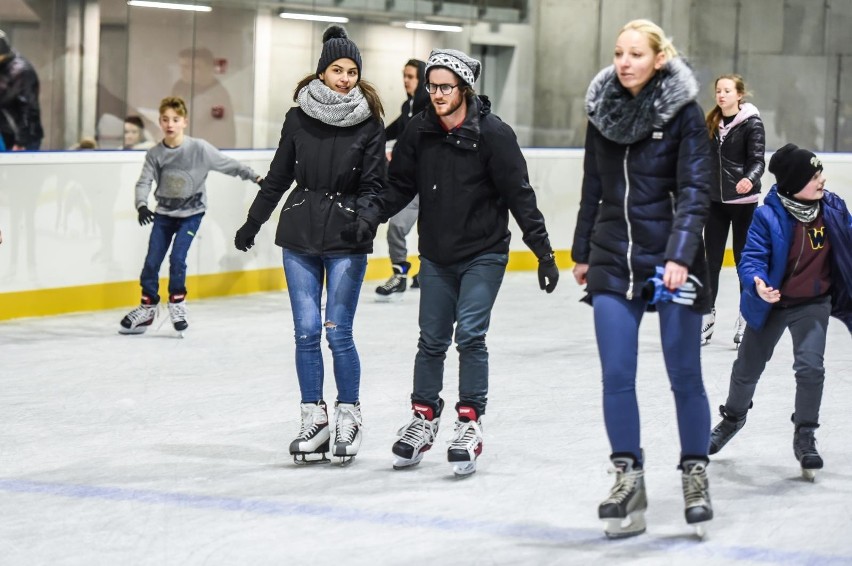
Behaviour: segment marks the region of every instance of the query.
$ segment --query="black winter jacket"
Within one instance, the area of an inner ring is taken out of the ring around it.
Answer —
[[[710,196],[713,202],[725,202],[761,193],[761,180],[765,167],[765,132],[761,118],[757,115],[752,115],[741,123],[734,126],[720,144],[718,130],[714,136],[714,143],[710,144],[713,157],[713,184],[711,185]],[[736,192],[736,185],[742,178],[748,178],[754,186],[749,193],[741,194]]]
[[[248,217],[261,225],[267,220],[285,192],[295,180],[297,184],[283,205],[276,234],[276,245],[305,254],[348,254],[372,252],[372,241],[356,244],[344,241],[340,236],[342,228],[356,218],[356,212],[382,188],[386,167],[384,126],[381,120],[372,118],[350,127],[331,126],[309,116],[298,106],[287,111],[281,134],[279,145],[261,188],[249,210]]]
[[[420,194],[418,229],[420,254],[438,265],[448,265],[487,253],[508,253],[511,235],[508,224],[510,210],[523,233],[523,242],[539,257],[552,252],[543,216],[537,206],[535,193],[529,182],[526,164],[512,129],[491,112],[487,96],[469,97],[466,120],[451,133],[443,130],[432,106],[411,120],[395,146],[389,169],[388,182],[374,209],[364,215],[373,224],[385,221],[407,205],[415,195]]]
[[[655,268],[670,260],[685,266],[704,284],[693,309],[708,313],[710,300],[702,232],[708,215],[711,160],[709,139],[701,107],[694,101],[686,104],[660,129],[653,131],[650,136],[630,145],[619,144],[605,138],[593,124],[589,123],[586,137],[582,194],[571,255],[575,263],[588,263],[587,291],[617,293],[631,300],[640,293],[643,283],[654,274]]]
[[[30,62],[12,49],[11,55],[0,64],[0,132],[9,151],[13,145],[29,148],[39,145],[43,137],[39,100],[39,79]]]
[[[399,117],[386,127],[385,132],[387,140],[395,140],[401,135],[410,120],[416,115],[423,111],[430,103],[430,98],[425,86],[425,63],[422,61],[418,61],[418,83],[413,96],[408,96],[405,102],[402,103]]]

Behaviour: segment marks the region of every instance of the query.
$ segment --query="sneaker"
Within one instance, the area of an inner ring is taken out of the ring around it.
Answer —
[[[456,476],[466,476],[476,472],[476,461],[483,448],[483,436],[481,419],[474,407],[459,405],[457,409],[458,413],[458,418],[456,422],[453,436],[448,451],[448,461],[453,463],[454,472]]]
[[[796,424],[794,433],[793,444],[794,454],[796,458],[800,463],[804,478],[813,480],[815,475],[814,471],[823,467],[823,461],[816,448],[815,430],[820,426],[814,423]]]
[[[746,414],[740,415],[735,415],[730,412],[725,405],[720,405],[719,410],[722,420],[714,428],[711,433],[709,454],[716,454],[731,440],[744,425],[746,421]]]
[[[289,452],[293,455],[295,464],[328,462],[327,454],[329,450],[330,433],[328,423],[327,408],[325,402],[321,400],[316,403],[300,403],[301,415],[301,424],[298,436],[290,443]]]
[[[694,524],[712,520],[713,514],[709,494],[709,483],[706,470],[707,462],[703,460],[684,460],[681,465],[682,475],[682,486],[685,505],[685,516],[687,524]]]
[[[402,262],[399,264],[393,264],[393,275],[382,285],[376,288],[376,292],[380,299],[389,299],[394,295],[399,296],[406,291],[407,283],[407,273],[410,268],[410,262]]]
[[[636,467],[635,459],[628,457],[611,457],[613,468],[609,472],[615,474],[616,478],[608,496],[599,506],[598,513],[600,518],[606,522],[605,533],[608,538],[622,538],[639,535],[645,532],[646,526],[644,515],[647,508],[647,499],[644,478],[644,469]]]
[[[120,324],[119,333],[124,334],[143,334],[153,323],[157,314],[157,306],[148,295],[142,295],[141,304],[130,312],[121,320]]]
[[[359,403],[351,404],[338,402],[335,407],[334,422],[334,435],[333,456],[338,457],[341,464],[348,463],[358,452],[362,439],[362,417]]]
[[[175,330],[181,332],[188,328],[187,315],[187,309],[185,301],[185,294],[172,294],[169,299],[168,308],[171,321]]]
[[[746,323],[740,312],[738,315],[735,325],[735,333],[733,339],[736,347],[739,348],[743,338],[745,327],[746,329]]]
[[[713,307],[711,313],[703,316],[701,334],[701,346],[708,345],[713,334],[715,323],[715,318],[716,314],[715,307]]]
[[[392,451],[395,456],[393,467],[398,470],[416,465],[422,460],[423,454],[432,447],[438,432],[440,420],[440,414],[444,404],[441,399],[437,412],[430,406],[419,403],[413,403],[412,408],[414,413],[410,421],[398,430],[399,439],[393,444]]]

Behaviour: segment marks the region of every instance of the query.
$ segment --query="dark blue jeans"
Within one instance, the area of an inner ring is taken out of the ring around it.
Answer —
[[[151,298],[154,303],[159,302],[159,271],[170,245],[172,249],[169,260],[170,264],[168,289],[170,294],[186,294],[186,273],[187,269],[186,260],[189,248],[197,232],[203,217],[205,213],[200,213],[186,218],[178,218],[159,214],[155,214],[150,237],[148,251],[140,278],[143,293]]]
[[[338,392],[337,401],[344,403],[355,403],[359,401],[361,369],[359,356],[353,338],[353,323],[368,259],[365,254],[330,256],[307,255],[284,249],[283,257],[284,269],[294,322],[296,348],[295,353],[296,369],[303,403],[313,403],[323,399],[324,365],[320,345],[323,326],[333,359],[334,373]],[[326,286],[325,324],[322,319],[321,299],[324,281]]]
[[[603,403],[605,424],[613,453],[629,453],[641,460],[640,421],[635,387],[637,370],[639,326],[646,308],[646,302],[640,299],[628,300],[621,295],[600,293],[593,296],[595,330],[603,374]],[[709,447],[710,421],[709,405],[703,383],[700,359],[700,336],[702,316],[686,306],[668,302],[657,305],[664,360],[675,401],[682,456],[707,456]]]
[[[414,389],[411,397],[412,401],[438,407],[443,386],[444,362],[455,331],[455,339],[459,356],[459,400],[461,404],[474,407],[478,414],[484,414],[487,401],[488,383],[488,355],[485,339],[489,327],[491,312],[502,282],[509,255],[493,253],[479,256],[448,266],[438,265],[422,257],[419,274],[420,288],[420,301],[419,316],[420,334],[414,368]]]

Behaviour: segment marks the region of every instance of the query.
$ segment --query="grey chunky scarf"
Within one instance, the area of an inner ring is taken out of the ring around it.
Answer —
[[[803,223],[808,224],[814,221],[818,215],[820,210],[819,201],[814,201],[806,203],[791,199],[777,192],[777,194],[784,208],[797,220]]]
[[[620,144],[632,144],[650,136],[653,130],[662,128],[683,106],[694,100],[699,90],[699,85],[691,69],[682,58],[678,57],[669,61],[659,70],[648,84],[634,97],[620,84],[613,64],[600,71],[590,84],[586,96],[586,109],[590,122],[608,139]]]
[[[348,93],[344,95],[332,90],[319,79],[315,79],[301,89],[297,97],[299,105],[306,114],[329,125],[344,127],[356,125],[368,119],[371,115],[369,105],[360,88],[356,86]]]

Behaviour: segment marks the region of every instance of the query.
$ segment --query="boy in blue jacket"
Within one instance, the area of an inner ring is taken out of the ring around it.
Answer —
[[[757,383],[784,330],[789,328],[793,345],[796,386],[795,409],[791,419],[795,427],[793,443],[794,453],[806,478],[813,479],[815,470],[823,467],[823,461],[816,449],[814,433],[819,426],[819,411],[823,392],[824,374],[823,361],[829,315],[837,316],[852,330],[852,217],[843,199],[824,189],[823,163],[811,152],[788,143],[774,154],[769,163],[769,171],[775,175],[777,182],[754,215],[738,270],[743,290],[739,307],[748,324],[737,357],[733,365],[727,402],[719,408],[723,420],[712,430],[710,454],[718,452],[744,425]]]

